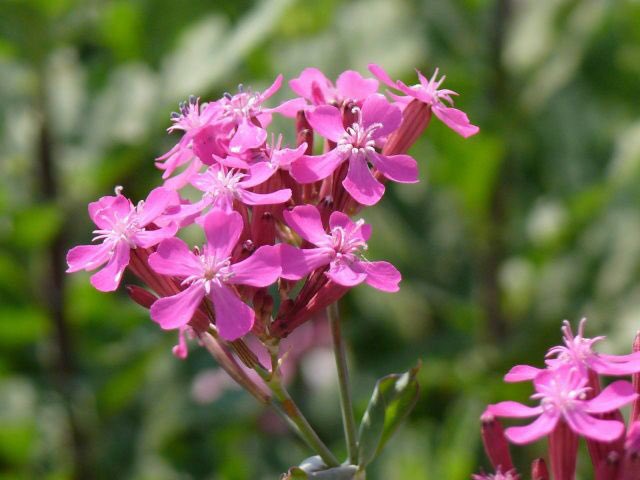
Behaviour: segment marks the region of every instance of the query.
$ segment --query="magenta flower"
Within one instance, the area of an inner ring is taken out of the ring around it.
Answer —
[[[157,273],[182,278],[182,284],[186,289],[175,295],[158,299],[150,308],[151,318],[164,329],[174,329],[182,327],[190,321],[203,299],[207,296],[213,303],[217,327],[222,338],[229,340],[234,340],[246,334],[253,326],[255,315],[252,309],[241,300],[233,289],[233,285],[247,285],[257,287],[265,287],[275,282],[281,273],[280,256],[278,249],[272,246],[264,246],[257,249],[253,255],[242,261],[231,264],[231,254],[239,239],[243,229],[243,220],[239,213],[214,210],[204,218],[203,226],[207,241],[200,254],[193,253],[183,241],[177,238],[166,239],[160,244],[156,252],[149,257],[149,264]]]
[[[165,181],[164,186],[173,189],[179,189],[188,183],[193,175],[197,173],[203,164],[213,164],[213,155],[221,155],[225,154],[232,125],[216,122],[216,118],[220,116],[220,108],[216,102],[199,105],[199,99],[190,95],[189,102],[180,102],[180,112],[172,113],[171,118],[173,125],[167,129],[169,133],[179,130],[186,132],[178,143],[169,151],[156,159],[156,165],[159,169],[164,170],[162,177]],[[170,178],[176,170],[186,164],[186,168],[176,176]]]
[[[272,135],[271,144],[265,144],[263,148],[247,151],[241,156],[214,157],[219,164],[229,168],[250,169],[253,165],[264,163],[272,168],[273,174],[279,169],[288,171],[292,163],[304,155],[308,145],[304,142],[294,149],[290,148],[282,147],[283,136],[279,135],[276,141]]]
[[[580,322],[577,334],[573,334],[570,323],[565,319],[562,329],[564,345],[553,347],[548,351],[546,363],[550,368],[565,364],[572,365],[583,370],[590,369],[601,375],[627,375],[640,372],[640,352],[620,356],[603,354],[594,351],[593,346],[606,337],[602,336],[588,338],[584,337],[584,329],[587,318],[583,318]],[[525,365],[520,365],[513,368],[505,377],[505,381],[514,382],[530,380],[543,370]]]
[[[371,234],[371,228],[361,220],[354,223],[348,216],[341,212],[333,212],[329,219],[330,233],[325,232],[318,209],[310,204],[296,207],[290,211],[283,211],[284,217],[289,226],[305,240],[318,248],[298,249],[285,244],[280,245],[282,252],[283,278],[294,280],[299,279],[316,269],[328,265],[329,267],[325,274],[335,283],[347,287],[352,287],[363,282],[382,291],[394,292],[399,290],[398,284],[402,276],[392,264],[383,261],[371,262],[362,257],[367,248],[367,241]]]
[[[414,183],[418,181],[417,162],[409,155],[384,155],[375,151],[385,138],[400,126],[402,116],[399,108],[389,103],[382,94],[374,94],[366,98],[361,109],[353,108],[358,117],[351,127],[344,129],[341,112],[334,106],[324,105],[307,112],[307,117],[314,130],[337,145],[334,149],[320,156],[303,156],[291,165],[291,173],[294,179],[303,184],[314,182],[328,177],[345,161],[349,162],[347,175],[342,184],[346,190],[355,200],[364,205],[373,205],[379,201],[385,190],[384,185],[375,178],[368,166],[368,161],[388,179],[403,183]]]
[[[209,206],[231,212],[233,208],[233,201],[237,200],[247,205],[267,205],[284,203],[290,199],[292,193],[290,189],[283,189],[270,193],[256,193],[249,190],[249,189],[261,184],[273,175],[278,170],[273,168],[268,163],[264,162],[253,166],[245,173],[236,170],[218,166],[209,167],[205,173],[197,175],[193,178],[191,183],[198,189],[204,192],[202,200],[193,206],[193,210],[201,211]],[[189,208],[185,207],[184,212],[189,214]]]
[[[94,242],[101,240],[100,244],[75,246],[67,253],[68,273],[84,270],[89,271],[94,270],[106,263],[105,267],[91,277],[91,283],[98,291],[116,291],[122,277],[123,273],[129,262],[130,250],[139,247],[147,248],[157,244],[164,239],[174,236],[178,227],[173,223],[159,229],[145,229],[170,206],[177,204],[179,200],[176,193],[161,187],[152,190],[146,200],[134,206],[131,201],[122,195],[120,186],[114,196],[106,196],[97,201],[89,204],[89,215],[98,228],[94,232]]]
[[[503,473],[499,467],[495,474],[484,474],[486,473],[478,474],[472,474],[472,480],[519,480],[519,476],[514,469]]]
[[[505,435],[510,441],[517,444],[526,444],[547,435],[555,428],[558,421],[562,420],[577,434],[600,442],[611,442],[619,438],[624,430],[624,425],[621,421],[600,419],[596,415],[613,411],[635,400],[638,396],[629,382],[620,380],[612,383],[594,398],[586,400],[589,389],[587,386],[588,380],[579,369],[570,365],[563,365],[556,368],[544,371],[535,377],[534,382],[536,393],[530,398],[540,400],[540,406],[530,407],[511,400],[488,406],[488,413],[501,417],[524,418],[538,416],[534,423],[524,426],[506,428]]]
[[[369,96],[377,92],[378,88],[378,81],[372,78],[367,79],[363,77],[357,72],[352,70],[348,70],[340,74],[335,85],[317,68],[306,68],[301,72],[300,76],[289,81],[290,88],[296,93],[302,97],[308,100],[315,105],[332,105],[339,106],[344,103],[350,101],[360,103]]]
[[[239,93],[235,95],[226,94],[219,102],[221,110],[221,119],[232,123],[237,127],[232,136],[229,145],[230,152],[235,154],[244,152],[250,149],[260,147],[267,140],[267,133],[265,129],[271,121],[271,113],[278,113],[288,117],[295,117],[296,113],[305,108],[306,102],[300,98],[291,99],[275,108],[265,108],[261,105],[281,87],[283,76],[279,75],[271,86],[261,93],[243,89],[243,85],[239,85]]]
[[[444,102],[453,105],[452,95],[459,95],[455,92],[447,89],[439,89],[446,77],[444,76],[437,80],[438,72],[437,68],[429,81],[421,72],[417,71],[420,82],[418,85],[408,86],[401,81],[393,81],[384,69],[375,64],[369,64],[369,70],[381,81],[392,88],[402,91],[408,97],[396,96],[393,97],[402,105],[406,105],[411,101],[410,97],[415,98],[431,107],[431,111],[444,123],[450,128],[460,135],[466,138],[479,132],[479,127],[471,124],[469,119],[465,113],[455,108],[446,106]]]

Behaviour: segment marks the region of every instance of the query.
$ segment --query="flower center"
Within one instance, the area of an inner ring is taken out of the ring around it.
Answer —
[[[170,117],[174,124],[169,129],[169,133],[177,129],[181,129],[187,131],[195,128],[201,126],[199,99],[192,95],[190,95],[188,101],[179,102],[179,112],[173,112]]]
[[[544,411],[548,413],[553,413],[557,412],[564,413],[575,409],[582,402],[587,399],[587,393],[592,389],[581,382],[575,383],[580,380],[572,371],[566,381],[559,381],[555,378],[550,380],[548,384],[540,387],[539,392],[531,396],[531,398],[540,399],[540,404]]]
[[[111,218],[104,216],[102,217],[109,222],[111,228],[103,229],[97,229],[92,232],[96,235],[93,239],[94,242],[101,240],[112,242],[115,244],[121,241],[126,241],[133,250],[137,247],[132,237],[143,229],[139,226],[137,219],[137,213],[136,209],[132,209],[125,217],[121,218],[116,214]]]
[[[202,284],[207,294],[209,294],[213,283],[219,286],[227,281],[234,275],[230,268],[231,264],[230,257],[219,259],[212,255],[208,255],[205,248],[204,254],[198,256],[202,269],[202,273],[189,276],[182,281],[181,285],[190,285],[196,283]]]
[[[366,251],[368,247],[364,240],[354,235],[349,235],[343,227],[338,226],[331,229],[330,238],[331,246],[335,253],[335,258],[340,259],[345,259],[351,261],[355,260],[357,257],[361,257],[364,251]],[[363,224],[364,220],[358,220],[356,225],[359,226]]]
[[[232,169],[227,172],[225,172],[222,168],[215,173],[210,175],[210,183],[208,186],[207,194],[215,198],[221,195],[235,195],[238,183],[247,175]]]
[[[346,129],[346,133],[340,138],[337,144],[337,148],[341,151],[345,153],[351,152],[352,155],[364,154],[375,151],[375,141],[372,134],[378,129],[382,127],[382,123],[374,123],[365,128],[362,123],[362,113],[360,108],[354,107],[351,112],[356,114],[359,119]]]
[[[259,114],[261,101],[259,93],[252,92],[249,90],[245,92],[242,83],[238,86],[239,94],[233,95],[226,93],[224,95],[224,99],[225,101],[223,107],[225,116],[231,117],[235,120],[238,121],[244,118],[250,118]]]

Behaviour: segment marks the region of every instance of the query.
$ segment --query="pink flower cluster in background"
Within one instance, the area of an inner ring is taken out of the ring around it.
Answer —
[[[187,355],[186,338],[211,330],[224,341],[234,342],[251,332],[262,341],[284,338],[318,311],[333,303],[360,282],[385,292],[398,291],[401,275],[391,263],[370,260],[366,253],[372,227],[351,216],[381,200],[387,182],[413,183],[419,180],[417,161],[405,152],[435,115],[464,138],[478,132],[464,113],[451,107],[453,91],[440,89],[442,80],[420,78],[420,84],[410,87],[392,80],[380,66],[369,65],[376,78],[366,78],[354,71],[343,72],[334,83],[317,69],[309,68],[288,83],[297,96],[274,106],[273,96],[283,85],[282,75],[261,93],[239,85],[238,92],[206,103],[193,95],[172,114],[169,133],[182,133],[175,146],[155,161],[162,173],[163,185],[153,190],[145,201],[135,205],[117,188],[114,196],[107,196],[89,205],[89,215],[97,227],[93,244],[75,247],[67,254],[68,272],[98,270],[91,278],[92,285],[103,292],[116,290],[126,269],[139,278],[150,290],[132,285],[129,290],[133,299],[150,310],[151,317],[162,329],[179,331],[179,341],[173,352],[182,359]],[[296,137],[293,145],[287,145],[281,133],[268,131],[274,114],[295,119]],[[193,225],[202,232],[202,244],[193,248],[178,237],[182,229]],[[379,80],[406,96],[379,93]]]
[[[535,404],[531,406],[512,401],[504,401],[488,406],[482,417],[485,448],[493,465],[499,472],[496,477],[506,472],[514,478],[520,478],[515,470],[506,441],[520,445],[547,438],[549,443],[549,458],[552,476],[546,471],[546,463],[542,458],[534,461],[532,477],[538,479],[574,480],[575,476],[579,438],[585,438],[590,455],[596,480],[628,480],[640,478],[640,338],[635,340],[633,353],[619,356],[600,353],[594,350],[594,345],[605,337],[586,338],[584,332],[586,319],[582,319],[575,335],[568,321],[562,327],[564,345],[553,347],[547,352],[545,368],[522,365],[514,366],[505,377],[506,382],[531,381],[535,392],[531,397]],[[521,426],[512,426],[503,431],[497,417],[520,418],[535,418],[534,422]],[[615,380],[603,388],[600,376],[625,376],[632,375],[632,383],[626,380]],[[631,404],[632,410],[626,425],[620,409]]]

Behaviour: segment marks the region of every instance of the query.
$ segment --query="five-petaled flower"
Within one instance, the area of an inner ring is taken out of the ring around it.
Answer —
[[[147,199],[134,206],[131,201],[122,195],[120,188],[116,188],[116,196],[104,196],[99,200],[88,205],[89,215],[98,228],[92,233],[96,234],[93,241],[103,240],[101,244],[81,245],[73,248],[67,253],[68,272],[75,272],[81,270],[92,271],[106,263],[105,267],[91,277],[91,284],[100,291],[115,291],[120,283],[123,273],[129,262],[130,250],[139,247],[147,248],[155,245],[164,239],[174,236],[178,228],[174,222],[160,229],[146,229],[169,207],[178,203],[177,194],[164,188],[160,187],[151,191]]]
[[[282,254],[283,278],[298,279],[321,267],[329,266],[325,274],[334,282],[342,286],[351,287],[364,282],[377,289],[389,292],[397,291],[401,276],[395,267],[389,263],[382,261],[370,262],[363,257],[363,253],[367,248],[367,242],[371,234],[371,227],[362,221],[354,222],[341,212],[332,212],[329,221],[330,232],[326,233],[322,223],[320,214],[315,206],[305,205],[284,212],[285,220],[292,229],[306,241],[317,247],[297,249],[285,244],[281,244]]]
[[[439,89],[446,76],[442,76],[438,81],[438,69],[436,69],[431,79],[427,79],[421,72],[417,71],[420,83],[409,87],[400,80],[394,82],[384,69],[375,64],[370,64],[369,69],[377,78],[388,86],[403,92],[406,96],[391,95],[403,108],[414,98],[430,106],[433,113],[450,128],[465,138],[477,134],[480,128],[472,124],[466,114],[460,110],[447,106],[444,102],[453,105],[452,95],[459,95],[450,89]]]
[[[418,173],[416,161],[408,155],[385,155],[377,152],[375,147],[380,147],[388,135],[398,129],[403,118],[399,108],[391,104],[380,94],[369,95],[361,108],[353,107],[358,119],[350,126],[345,129],[340,111],[334,106],[324,105],[307,112],[308,121],[319,134],[336,144],[335,148],[320,156],[303,156],[291,165],[291,175],[299,182],[305,184],[324,179],[333,173],[343,162],[348,161],[348,171],[342,184],[347,192],[358,202],[364,205],[373,205],[379,201],[385,190],[384,185],[374,177],[368,166],[369,162],[388,179],[403,183],[413,183],[418,181]]]
[[[249,257],[237,263],[232,263],[232,252],[239,240],[243,229],[243,221],[240,213],[215,210],[207,215],[202,222],[207,241],[200,254],[192,252],[185,242],[177,238],[167,239],[160,243],[156,252],[149,257],[149,264],[157,273],[180,278],[185,289],[176,295],[160,298],[151,307],[151,317],[164,329],[180,328],[189,322],[205,297],[209,298],[213,303],[216,325],[221,337],[227,340],[234,340],[246,334],[253,326],[255,315],[252,309],[240,299],[234,288],[235,285],[246,285],[256,287],[265,287],[275,282],[280,275],[281,271],[279,250],[273,246],[264,246],[259,248]]]
[[[559,421],[563,421],[577,434],[587,438],[603,442],[611,442],[619,438],[624,431],[624,424],[617,420],[609,420],[598,418],[598,414],[610,412],[630,403],[638,397],[630,383],[622,380],[614,382],[593,398],[587,400],[587,395],[590,390],[587,379],[577,367],[570,365],[564,365],[538,373],[534,380],[536,393],[530,398],[541,401],[538,407],[531,407],[512,401],[506,401],[491,405],[487,408],[487,412],[495,416],[502,417],[524,418],[538,416],[530,425],[507,428],[505,432],[506,437],[512,442],[518,444],[525,444],[547,435],[553,431]]]

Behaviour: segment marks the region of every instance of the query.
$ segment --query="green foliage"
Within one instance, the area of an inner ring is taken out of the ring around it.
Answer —
[[[363,468],[369,465],[380,453],[394,432],[409,414],[417,402],[419,391],[419,387],[416,378],[420,364],[409,371],[402,374],[390,374],[378,380],[368,406],[362,418],[358,438],[358,465]]]

